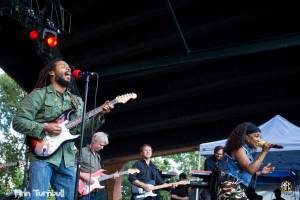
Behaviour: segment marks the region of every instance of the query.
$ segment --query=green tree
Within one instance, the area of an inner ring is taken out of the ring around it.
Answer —
[[[200,168],[198,169],[203,169],[204,160],[203,156],[202,158],[201,156],[199,161],[199,155],[198,151],[195,151],[191,152],[187,152],[169,155],[160,157],[156,157],[152,159],[153,162],[160,170],[165,171],[175,171],[179,173],[185,172],[183,173],[189,174],[191,170],[193,170]],[[169,192],[161,189],[160,194],[161,195],[163,200],[168,200],[170,199]],[[173,182],[178,181],[178,177],[172,177],[170,181],[171,182]]]
[[[130,200],[131,198],[131,185],[129,181],[127,176],[122,176],[122,200]],[[131,168],[135,161],[132,161],[128,162],[126,169],[129,168]]]
[[[24,136],[20,134],[16,133],[12,133],[10,126],[12,119],[16,111],[16,106],[21,100],[25,94],[24,90],[12,79],[6,74],[2,74],[0,77],[0,113],[1,117],[0,124],[0,163],[6,163],[18,161],[24,159]],[[21,188],[23,181],[23,170],[19,167],[11,167],[9,168],[2,168],[0,171],[0,193],[4,193],[11,192],[13,188]]]

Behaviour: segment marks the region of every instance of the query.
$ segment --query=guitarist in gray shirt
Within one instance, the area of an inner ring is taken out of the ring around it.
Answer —
[[[146,192],[150,192],[151,190],[151,186],[147,185],[150,183],[152,185],[160,185],[165,183],[159,173],[159,171],[155,165],[151,162],[152,152],[152,148],[149,144],[145,144],[141,146],[140,150],[140,154],[142,158],[142,159],[135,162],[133,166],[133,168],[139,169],[141,173],[135,174],[130,174],[129,176],[129,180],[133,185],[133,188],[137,188],[137,187],[142,189]],[[133,192],[131,200],[132,199],[137,200],[159,200],[160,198],[159,194],[155,193],[158,195],[154,197],[149,196],[149,197],[144,198],[136,198],[137,196],[136,191],[131,191]]]
[[[99,153],[103,148],[109,144],[108,136],[106,133],[102,132],[95,132],[92,138],[91,144],[88,145],[82,149],[82,155],[83,161],[81,165],[80,172],[80,178],[83,180],[88,183],[94,183],[95,180],[92,179],[92,173],[94,173],[102,168],[101,165],[101,158]],[[107,199],[107,194],[106,189],[96,189],[94,190],[93,190],[87,194],[79,197],[80,200],[90,200]],[[118,172],[116,172],[113,177],[114,178],[115,178],[119,177]]]

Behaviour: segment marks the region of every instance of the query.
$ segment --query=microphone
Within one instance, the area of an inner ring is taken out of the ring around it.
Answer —
[[[73,77],[78,79],[83,78],[89,76],[93,76],[97,74],[94,72],[89,72],[87,71],[83,72],[80,70],[75,69],[75,70],[72,71],[72,75]]]
[[[271,142],[271,148],[281,149],[284,147],[282,145],[276,144],[272,144]],[[263,146],[266,142],[264,141],[259,141],[258,144],[258,146],[262,148]]]

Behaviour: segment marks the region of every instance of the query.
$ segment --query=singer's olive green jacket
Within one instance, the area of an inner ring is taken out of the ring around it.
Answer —
[[[43,129],[44,123],[51,121],[57,118],[60,114],[69,109],[73,108],[71,98],[72,94],[67,90],[62,94],[54,90],[53,85],[48,86],[43,88],[33,90],[30,94],[25,97],[18,108],[17,112],[13,120],[13,126],[14,130],[31,137],[38,138],[43,138],[44,134]],[[66,167],[74,166],[75,155],[75,151],[74,142],[67,142],[59,148],[60,149],[45,161],[47,161],[59,167],[63,157],[64,159]],[[77,111],[70,116],[71,120],[76,118],[81,117],[83,110],[83,102],[81,98],[73,95],[77,100],[75,104],[77,105]],[[86,121],[85,126],[84,136],[92,135],[92,119]],[[95,115],[98,117],[94,117],[95,125],[95,130],[99,128],[104,122],[104,120],[100,119],[99,115]],[[71,134],[80,133],[80,124],[74,128],[70,130]],[[31,152],[30,156],[30,160],[38,160]]]

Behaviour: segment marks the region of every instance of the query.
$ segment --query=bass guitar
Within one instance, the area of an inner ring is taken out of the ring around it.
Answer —
[[[88,183],[81,178],[79,180],[78,189],[78,193],[82,195],[86,195],[96,189],[101,189],[105,187],[100,184],[101,180],[102,181],[110,179],[114,177],[114,174],[106,175],[105,175],[102,173],[106,170],[101,169],[91,174],[87,173],[82,173],[90,176],[93,181],[93,183]],[[139,173],[140,171],[137,169],[128,169],[127,171],[123,171],[118,173],[119,176],[123,176],[123,175]]]
[[[55,153],[65,142],[72,141],[79,137],[81,135],[72,135],[68,130],[76,126],[82,122],[81,117],[75,119],[71,121],[68,120],[71,113],[76,111],[74,109],[70,109],[65,111],[61,114],[55,119],[49,122],[44,123],[58,123],[62,130],[60,134],[55,136],[45,133],[45,136],[41,139],[30,137],[27,138],[27,144],[31,150],[35,155],[37,157],[41,159],[45,159],[49,157]],[[113,100],[109,102],[113,105],[120,103],[125,103],[131,99],[136,99],[137,95],[134,93],[128,93],[117,97]],[[103,110],[102,106],[97,108],[86,113],[86,119],[88,119],[95,115],[99,113]]]
[[[151,188],[151,190],[150,192],[146,192],[143,188],[138,187],[134,185],[132,185],[132,192],[134,195],[134,199],[137,200],[142,200],[148,197],[154,197],[158,195],[152,192],[155,190],[171,187],[174,185],[185,185],[190,184],[190,181],[181,181],[172,183],[168,183],[160,185],[158,185],[154,186],[155,182],[153,181],[151,181],[146,184]]]

